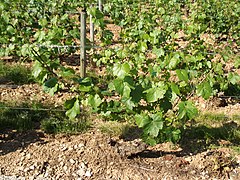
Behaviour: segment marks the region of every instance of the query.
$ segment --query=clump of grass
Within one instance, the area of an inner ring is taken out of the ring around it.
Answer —
[[[102,123],[99,127],[100,131],[104,133],[108,134],[112,136],[120,136],[126,133],[130,127],[130,125],[129,124],[115,121],[109,121]]]
[[[41,123],[41,129],[45,132],[51,134],[61,133],[68,134],[77,134],[81,132],[84,132],[91,127],[91,125],[90,121],[84,119],[78,118],[73,121],[66,118],[65,120],[60,119],[56,117],[52,117],[50,118],[45,118]]]
[[[5,105],[7,104],[0,103],[0,130],[16,130],[22,132],[33,129],[37,129],[41,128],[44,132],[49,133],[62,133],[73,134],[85,131],[91,126],[90,121],[87,120],[87,115],[83,115],[79,118],[73,121],[68,119],[64,111],[51,111],[51,108],[47,107],[44,107],[39,104],[31,104],[33,105],[26,104],[22,104],[21,106],[10,108],[5,108],[9,106]]]
[[[35,128],[35,125],[40,121],[41,117],[47,116],[45,115],[48,113],[41,111],[37,111],[29,109],[28,110],[29,107],[25,105],[22,105],[22,107],[7,108],[9,107],[1,102],[0,109],[0,129],[2,130],[7,129],[11,129],[16,130],[21,132]]]
[[[34,81],[32,76],[31,69],[26,67],[25,66],[20,64],[10,65],[6,64],[2,62],[0,62],[0,78],[4,79],[8,81],[12,82],[17,85],[26,84],[30,83]]]
[[[235,121],[238,117],[238,115],[232,116],[227,116],[223,114],[216,114],[210,113],[212,114],[206,113],[208,114],[203,114],[198,117],[195,122],[195,123],[185,129],[182,140],[181,139],[182,146],[186,146],[191,149],[192,152],[210,148],[216,146],[226,146],[231,148],[232,147],[239,146],[240,138],[240,124]],[[220,144],[222,140],[229,142],[225,144]]]
[[[217,113],[219,114],[213,113],[203,113],[205,114],[200,114],[196,119],[195,121],[198,123],[209,124],[213,125],[211,124],[215,123],[220,123],[230,120],[228,119],[230,118],[222,113]]]

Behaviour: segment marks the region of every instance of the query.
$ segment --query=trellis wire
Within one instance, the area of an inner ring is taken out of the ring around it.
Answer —
[[[46,111],[61,112],[66,112],[66,110],[59,109],[55,109],[41,108],[34,108],[20,107],[5,106],[0,106],[0,109],[7,109],[18,110],[22,110],[37,111]]]
[[[79,49],[83,46],[79,45],[47,45],[41,44],[37,44],[35,45],[30,45],[30,46],[46,48],[50,48],[65,49]],[[118,43],[115,44],[112,44],[105,46],[90,45],[86,45],[85,48],[88,49],[92,48],[97,49],[106,49],[117,50],[122,49],[118,47],[116,48],[110,48],[111,46],[118,45]],[[207,55],[216,55],[221,53],[219,52],[210,52],[198,51],[198,53],[201,53]],[[11,45],[18,46],[22,46],[25,44],[0,44],[0,47],[7,47]],[[181,50],[164,50],[164,52],[170,52],[168,53],[175,52],[183,52],[185,51],[180,51],[185,49],[181,49]],[[153,50],[147,50],[147,52],[151,52]],[[238,50],[239,53],[240,51],[240,49],[236,49]],[[121,45],[120,42],[119,45]]]

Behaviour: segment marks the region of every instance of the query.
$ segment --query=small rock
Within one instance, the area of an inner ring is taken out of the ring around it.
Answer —
[[[84,145],[85,144],[81,143],[77,146],[80,148],[84,147]]]
[[[61,167],[62,166],[64,165],[64,162],[61,162],[59,163]]]
[[[92,175],[90,171],[91,170],[87,170],[85,173],[86,178],[87,177],[91,177]]]
[[[75,173],[81,177],[85,175],[85,173],[84,169],[80,168],[82,169],[80,169]]]
[[[31,169],[27,168],[26,168],[22,171],[27,172]]]
[[[82,169],[85,169],[86,167],[86,166],[83,161],[80,166],[81,166]]]
[[[65,165],[63,168],[64,171],[67,171],[68,167]]]
[[[75,164],[75,160],[71,159],[69,160],[71,164]]]
[[[29,169],[34,170],[35,168],[34,164],[33,166],[32,164],[29,168]]]
[[[46,172],[44,176],[44,177],[48,177],[50,175]]]
[[[30,153],[26,155],[26,158],[29,159],[31,158],[31,154]]]

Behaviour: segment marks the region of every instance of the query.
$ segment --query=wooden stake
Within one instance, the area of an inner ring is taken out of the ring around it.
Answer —
[[[81,50],[80,57],[80,74],[81,78],[84,78],[86,75],[86,12],[84,9],[81,13],[81,18],[80,16],[81,24],[81,43],[80,52]]]

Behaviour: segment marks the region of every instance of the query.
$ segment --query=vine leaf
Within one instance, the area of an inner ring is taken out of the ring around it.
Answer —
[[[139,114],[135,115],[136,124],[137,124],[139,128],[143,128],[144,127],[151,122],[149,116],[145,114]]]
[[[146,127],[144,129],[144,133],[146,133],[153,137],[157,137],[159,135],[159,131],[163,129],[163,123],[164,125],[163,120],[162,113],[158,113],[154,114],[151,114],[150,116],[152,121],[146,125]]]
[[[51,96],[53,96],[55,92],[57,92],[59,87],[58,80],[58,79],[54,77],[50,79],[45,82],[43,86],[44,91],[50,93]]]
[[[212,94],[212,88],[209,82],[207,81],[201,83],[196,87],[197,93],[198,95],[203,97],[205,100],[209,98]]]
[[[64,105],[66,107],[64,108],[70,109],[66,112],[66,116],[70,117],[68,118],[72,120],[72,119],[76,118],[77,115],[80,114],[80,107],[79,100],[77,98],[73,98],[73,99],[66,101]]]
[[[153,87],[149,89],[144,91],[145,94],[146,92],[146,98],[148,102],[155,102],[159,100],[160,99],[164,98],[164,96],[167,90],[167,86],[164,86],[166,85],[162,82],[161,82],[155,87]]]
[[[125,63],[123,64],[115,64],[113,68],[113,75],[123,79],[124,77],[128,75],[131,69],[130,65],[128,64],[130,63]]]
[[[97,112],[99,110],[99,106],[102,104],[102,100],[98,94],[93,95],[95,96],[91,95],[89,96],[88,99],[88,105],[92,108],[93,112]]]
[[[188,82],[189,78],[188,80],[188,74],[187,70],[183,69],[177,69],[176,71],[177,77],[178,75],[179,80],[183,81]]]
[[[178,111],[178,115],[179,119],[189,120],[194,118],[198,113],[198,111],[196,107],[194,106],[192,102],[188,101],[182,101],[184,102],[180,102],[178,106],[179,110]]]

